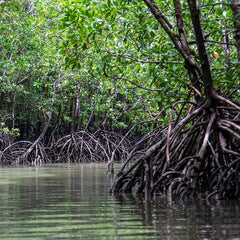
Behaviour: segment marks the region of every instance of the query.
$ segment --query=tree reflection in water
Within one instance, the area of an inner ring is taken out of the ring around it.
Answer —
[[[240,204],[239,200],[234,200],[214,202],[212,205],[208,205],[204,200],[194,200],[183,202],[176,201],[158,196],[153,199],[148,198],[145,202],[145,197],[122,193],[114,196],[117,203],[123,205],[125,204],[132,205],[132,211],[137,215],[142,216],[142,223],[147,226],[151,226],[155,229],[156,237],[169,240],[178,239],[195,239],[210,240],[214,239],[218,240],[239,239],[240,235]]]

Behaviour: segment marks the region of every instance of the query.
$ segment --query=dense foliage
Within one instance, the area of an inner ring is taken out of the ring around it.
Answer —
[[[20,129],[20,138],[34,138],[40,134],[45,123],[50,108],[53,83],[57,78],[65,57],[65,68],[62,74],[54,106],[53,117],[51,124],[51,129],[57,126],[60,134],[67,133],[71,130],[87,129],[94,131],[101,127],[113,130],[119,130],[128,128],[140,120],[151,120],[165,106],[178,100],[185,99],[190,85],[184,63],[179,53],[175,48],[162,28],[150,14],[144,2],[134,1],[66,1],[22,1],[1,1],[1,8],[1,104],[1,121],[10,129],[9,133],[14,132],[14,128]],[[207,49],[211,58],[211,65],[216,89],[225,95],[230,94],[229,89],[237,90],[239,86],[239,66],[234,40],[232,12],[228,4],[220,4],[204,1],[202,11],[202,19],[207,41]],[[177,33],[175,22],[173,5],[169,3],[159,3],[166,13],[173,31]],[[192,27],[189,22],[186,29],[187,33],[190,37],[189,42],[195,51]],[[149,131],[149,124],[139,129],[138,134]],[[186,19],[190,17],[186,9],[183,13]],[[167,122],[163,117],[160,121]]]
[[[9,129],[9,134],[15,127],[19,129],[21,139],[36,138],[41,132],[47,119],[53,91],[53,85],[58,77],[61,64],[65,65],[64,71],[62,71],[53,110],[53,119],[50,124],[51,131],[57,126],[59,135],[67,133],[71,130],[81,130],[88,129],[92,132],[104,127],[109,130],[123,130],[142,119],[150,119],[149,115],[158,105],[149,103],[158,101],[153,96],[144,90],[139,89],[129,82],[122,82],[114,76],[109,77],[105,75],[118,71],[116,65],[127,72],[132,72],[132,66],[128,66],[127,61],[113,58],[106,52],[100,51],[98,47],[82,39],[85,31],[92,31],[82,28],[83,34],[72,24],[71,20],[77,23],[83,14],[88,14],[85,9],[78,6],[82,13],[76,12],[71,5],[66,6],[66,1],[9,1],[1,3],[1,94],[1,120]],[[147,131],[148,126],[141,126],[139,134],[143,131]],[[144,72],[138,64],[138,72]],[[98,22],[92,24],[91,29]],[[117,62],[121,60],[121,67]],[[73,44],[75,40],[79,45]],[[100,38],[99,42],[104,40]]]

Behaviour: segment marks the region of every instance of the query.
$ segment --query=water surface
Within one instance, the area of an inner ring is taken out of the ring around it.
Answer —
[[[75,164],[73,165],[50,165],[39,167],[17,167],[0,168],[0,239],[97,239],[101,240],[108,239],[145,239],[192,240],[198,239],[207,240],[214,239],[218,240],[229,239],[235,240],[240,239],[240,202],[236,200],[207,205],[200,201],[182,204],[177,202],[169,202],[161,198],[157,199],[152,203],[125,195],[115,198],[108,193],[113,180],[111,176],[106,175],[106,164]]]

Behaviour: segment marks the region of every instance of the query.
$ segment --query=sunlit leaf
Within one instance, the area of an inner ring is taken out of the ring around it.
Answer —
[[[219,53],[215,51],[214,50],[213,54],[215,58],[219,58]]]

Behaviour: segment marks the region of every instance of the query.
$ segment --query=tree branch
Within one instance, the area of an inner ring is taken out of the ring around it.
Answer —
[[[204,85],[206,94],[209,98],[210,97],[213,91],[213,85],[209,61],[205,46],[205,42],[201,24],[201,19],[199,7],[197,5],[196,0],[188,0],[188,2],[190,10],[191,17],[194,28],[198,50],[199,55],[201,63],[202,74],[201,76],[203,80]]]
[[[166,17],[164,16],[162,12],[158,6],[154,1],[155,0],[144,0],[145,3],[148,7],[156,19],[160,24],[168,35],[173,43],[175,47],[181,55],[182,55],[186,62],[197,70],[200,75],[202,75],[202,71],[200,67],[184,50],[179,43],[177,38],[168,25],[165,20]]]

